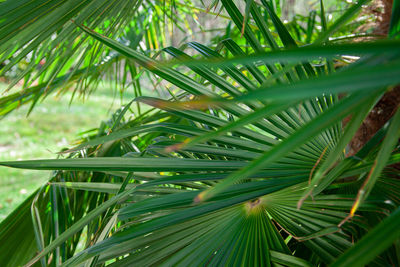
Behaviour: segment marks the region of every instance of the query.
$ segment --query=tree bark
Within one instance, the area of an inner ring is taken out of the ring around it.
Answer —
[[[360,150],[361,147],[390,119],[394,114],[399,106],[400,100],[400,84],[387,92],[384,95],[368,115],[349,144],[348,149],[348,156],[353,155]],[[374,33],[387,36],[390,22],[392,7],[392,0],[381,0],[373,2],[372,6],[367,9],[367,12],[371,12],[377,16],[374,28]]]

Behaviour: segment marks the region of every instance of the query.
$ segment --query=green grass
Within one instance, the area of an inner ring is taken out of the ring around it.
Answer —
[[[62,147],[67,147],[77,139],[79,133],[98,126],[102,120],[107,120],[112,112],[120,107],[121,101],[119,94],[115,97],[113,87],[103,85],[86,100],[76,99],[69,105],[71,93],[67,93],[61,97],[50,96],[43,102],[38,104],[30,116],[26,117],[29,106],[23,106],[0,121],[0,160],[36,159],[45,158],[55,158]],[[50,175],[49,171],[35,171],[6,168],[0,168],[0,222],[30,194],[47,181]],[[134,97],[132,90],[124,93],[125,103]],[[0,83],[0,91],[3,91],[6,85]]]

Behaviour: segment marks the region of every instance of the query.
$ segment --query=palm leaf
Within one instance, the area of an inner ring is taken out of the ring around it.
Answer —
[[[344,262],[351,258],[345,251],[365,252],[367,240],[381,240],[380,225],[388,225],[388,231],[393,230],[400,186],[390,176],[390,164],[400,162],[400,154],[397,147],[397,115],[387,129],[383,129],[354,157],[346,157],[342,150],[373,105],[390,86],[399,83],[397,41],[346,45],[322,45],[300,48],[268,2],[263,0],[261,5],[249,0],[244,17],[233,1],[223,0],[222,4],[230,17],[251,47],[245,49],[242,44],[231,39],[223,42],[220,51],[192,41],[180,49],[168,47],[156,55],[165,59],[168,53],[174,59],[170,61],[158,60],[118,41],[104,36],[99,29],[80,25],[82,31],[171,85],[170,100],[146,97],[137,98],[135,103],[151,105],[152,109],[136,118],[125,119],[131,102],[77,146],[62,154],[70,153],[67,158],[59,159],[1,162],[2,166],[42,170],[56,170],[50,182],[37,199],[50,206],[45,222],[40,216],[40,208],[34,209],[34,225],[39,251],[27,264],[32,265],[40,260],[51,265],[163,265],[263,265],[310,266]],[[354,202],[361,183],[379,159],[383,159],[372,182],[369,197],[360,203],[358,212],[352,220],[344,221]],[[316,42],[323,42],[361,7],[362,0],[329,27]],[[381,257],[375,257],[394,242],[394,236],[362,263],[388,264],[391,251]],[[349,53],[360,56],[360,60],[336,71],[332,64]],[[342,129],[341,120],[350,114],[354,117],[346,129]],[[11,234],[6,225],[1,225],[2,241]],[[304,199],[301,209],[297,208],[299,199],[312,194],[313,199]],[[30,249],[20,260],[25,262],[33,256]],[[277,33],[273,35],[267,23],[272,22]],[[28,240],[36,238],[32,230]],[[364,234],[376,226],[372,234]],[[271,39],[278,34],[280,41]],[[51,229],[46,228],[47,222],[52,224]],[[159,41],[148,39],[154,45]],[[359,247],[352,244],[360,240]],[[339,98],[339,92],[347,95]]]

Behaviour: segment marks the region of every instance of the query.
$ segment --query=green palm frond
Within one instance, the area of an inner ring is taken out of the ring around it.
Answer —
[[[84,266],[170,265],[295,266],[342,265],[351,262],[357,264],[396,265],[395,247],[391,246],[399,234],[394,228],[398,212],[399,184],[392,174],[390,164],[400,163],[400,153],[398,145],[400,111],[354,156],[346,155],[346,146],[368,113],[385,92],[400,82],[398,41],[331,45],[328,37],[353,16],[365,1],[360,1],[322,33],[310,47],[300,47],[267,1],[248,1],[244,16],[232,1],[222,0],[221,4],[227,12],[251,48],[243,46],[243,40],[225,39],[216,49],[191,41],[181,48],[167,47],[152,56],[99,33],[99,29],[80,23],[80,29],[112,50],[169,83],[170,99],[141,96],[134,100],[138,104],[151,106],[150,110],[135,117],[127,117],[132,101],[79,145],[64,152],[59,159],[1,162],[2,166],[41,170],[55,170],[49,183],[38,193],[36,202],[30,199],[22,205],[15,220],[9,217],[0,225],[0,240],[17,241],[21,233],[20,218],[28,216],[28,204],[32,203],[34,222],[25,242],[36,240],[38,252],[35,256],[33,246],[14,263],[3,256],[0,260],[8,265],[25,263],[29,266],[41,261],[43,265]],[[380,245],[378,250],[362,261],[358,257],[370,249],[369,241],[379,242],[385,237],[381,231],[385,227],[395,235]],[[334,67],[346,55],[359,56],[358,60],[343,67]],[[365,197],[358,198],[357,194],[366,185],[368,190]],[[342,120],[350,115],[351,119],[345,128]],[[277,33],[271,31],[266,22],[273,24]],[[12,255],[19,256],[18,250]]]

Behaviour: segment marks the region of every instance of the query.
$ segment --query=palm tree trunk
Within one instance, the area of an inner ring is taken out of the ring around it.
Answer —
[[[353,155],[377,132],[393,115],[399,106],[400,102],[400,84],[386,93],[380,100],[368,115],[351,141],[348,148],[348,155]],[[370,12],[376,16],[376,21],[374,25],[374,33],[377,34],[386,36],[388,33],[390,22],[393,0],[377,0],[369,7],[367,12]]]

